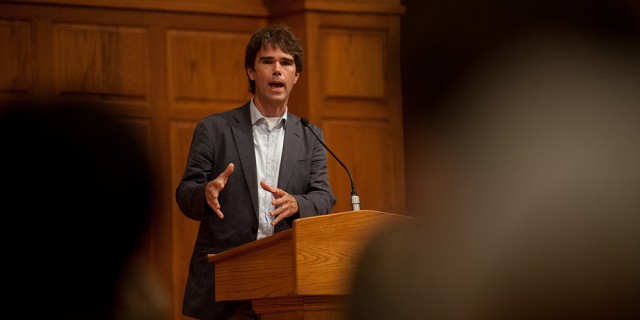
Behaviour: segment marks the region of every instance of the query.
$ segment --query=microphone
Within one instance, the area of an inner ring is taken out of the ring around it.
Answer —
[[[308,128],[315,137],[323,146],[339,163],[342,167],[346,170],[350,180],[351,186],[351,194],[350,201],[351,207],[353,211],[360,211],[360,199],[355,190],[354,182],[351,174],[347,167],[341,161],[326,145],[316,134],[310,126],[310,124],[305,118],[301,118],[300,120],[304,126]]]

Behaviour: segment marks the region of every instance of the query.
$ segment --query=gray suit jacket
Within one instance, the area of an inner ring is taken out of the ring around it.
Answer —
[[[235,307],[233,303],[215,303],[214,298],[214,268],[207,260],[207,254],[221,252],[255,240],[257,236],[258,192],[257,174],[249,102],[241,107],[206,117],[195,128],[184,174],[176,190],[176,200],[182,212],[189,218],[201,221],[190,265],[190,269],[184,296],[183,311],[185,315],[202,319],[223,319]],[[330,213],[336,201],[329,185],[325,149],[309,130],[302,125],[299,117],[289,113],[285,127],[285,134],[281,166],[277,187],[294,196],[298,202],[299,214],[285,219],[275,226],[275,233],[291,228],[294,219]],[[219,197],[224,219],[220,219],[207,204],[205,198],[205,184],[219,175],[232,162],[236,166]],[[324,134],[318,127],[310,126],[322,140]]]

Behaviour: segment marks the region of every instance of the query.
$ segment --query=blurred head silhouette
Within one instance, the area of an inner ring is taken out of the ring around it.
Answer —
[[[637,20],[630,15],[631,9],[613,1],[491,1],[482,3],[484,13],[496,9],[484,28],[468,32],[479,37],[468,45],[477,50],[461,63],[466,64],[464,70],[448,77],[451,81],[437,101],[442,107],[425,118],[430,145],[426,145],[421,178],[422,210],[410,214],[422,218],[410,225],[386,229],[371,243],[360,261],[355,274],[350,319],[627,319],[640,317],[640,215],[640,46]],[[486,36],[485,30],[494,30],[493,38]]]
[[[2,181],[1,198],[4,230],[2,237],[4,299],[0,316],[18,319],[114,319],[114,304],[121,278],[146,228],[152,205],[151,172],[147,155],[138,138],[125,125],[86,102],[26,102],[3,106],[0,110],[0,175]]]

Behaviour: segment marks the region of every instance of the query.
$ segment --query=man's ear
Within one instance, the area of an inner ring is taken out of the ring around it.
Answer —
[[[246,67],[246,71],[247,75],[249,78],[250,79],[255,81],[255,71],[250,67]]]

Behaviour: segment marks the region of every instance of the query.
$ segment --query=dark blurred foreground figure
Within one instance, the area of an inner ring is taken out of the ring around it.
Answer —
[[[478,53],[473,64],[452,83],[450,94],[442,99],[444,108],[431,119],[425,151],[423,178],[424,211],[411,213],[419,217],[419,223],[387,229],[378,235],[366,250],[356,269],[351,300],[350,319],[640,319],[640,168],[640,54],[637,21],[626,14],[632,11],[611,1],[511,1],[510,4],[494,2],[498,19],[508,20],[509,29],[494,29],[492,46]],[[478,38],[483,31],[475,29]]]
[[[76,102],[54,103],[25,103],[3,106],[0,110],[0,176],[1,181],[0,202],[3,206],[2,258],[3,264],[2,278],[3,297],[0,309],[0,319],[165,319],[164,294],[150,278],[140,277],[144,272],[137,270],[133,256],[139,246],[152,210],[152,171],[139,140],[119,122],[103,113],[88,103]]]

